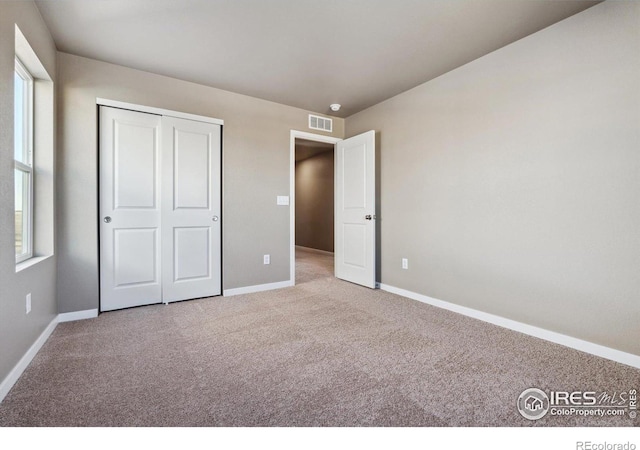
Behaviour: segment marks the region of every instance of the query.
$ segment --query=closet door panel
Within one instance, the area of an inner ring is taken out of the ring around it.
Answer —
[[[221,129],[219,125],[164,116],[162,120],[163,152],[162,231],[163,239],[163,299],[167,302],[194,298],[221,295],[221,212],[220,187]]]
[[[100,310],[106,311],[150,304],[221,295],[221,125],[101,106],[99,139],[100,205]]]
[[[101,310],[105,311],[149,304],[162,302],[161,261],[160,159],[161,155],[160,138],[161,116],[101,106],[100,111],[100,206],[100,272]]]

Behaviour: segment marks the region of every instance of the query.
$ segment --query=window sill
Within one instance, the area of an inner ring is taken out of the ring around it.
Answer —
[[[48,255],[44,256],[37,256],[16,264],[16,273],[20,272],[33,266],[52,257],[52,255]]]

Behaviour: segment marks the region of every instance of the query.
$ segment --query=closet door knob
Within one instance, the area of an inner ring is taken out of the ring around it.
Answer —
[[[217,222],[219,220],[218,216],[213,216],[212,219],[213,222]]]
[[[109,216],[105,216],[107,217],[104,217],[103,221],[106,223],[110,223],[112,220],[113,219]]]

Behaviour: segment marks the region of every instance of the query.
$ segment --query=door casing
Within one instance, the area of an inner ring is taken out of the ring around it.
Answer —
[[[336,151],[336,144],[344,139],[301,131],[295,130],[291,130],[290,135],[290,277],[289,284],[293,286],[295,282],[295,204],[295,143],[296,139],[301,139],[332,144],[334,145],[334,156]],[[376,197],[379,197],[378,186],[376,181]],[[376,239],[376,249],[379,248],[377,237]],[[378,169],[376,169],[376,177],[379,177]],[[376,198],[376,209],[379,200],[380,199]],[[376,260],[379,258],[376,253]],[[375,266],[378,267],[378,261]]]
[[[290,284],[295,286],[295,143],[296,139],[301,139],[332,144],[334,145],[334,154],[335,152],[335,144],[343,139],[333,137],[295,130],[291,130],[290,135]]]
[[[166,109],[102,98],[96,98],[96,107],[105,106],[145,113],[155,114],[157,115],[221,125],[220,160],[220,213],[219,217],[220,225],[220,289],[221,295],[224,291],[223,264],[222,265],[223,249],[223,229],[224,205],[223,201],[224,195],[223,170],[224,146],[224,121],[220,119],[177,111]],[[98,311],[101,311],[101,282],[100,278],[102,259],[100,249],[100,226],[102,218],[99,204],[97,210],[98,246],[98,292],[99,304]],[[99,202],[100,196],[100,179],[98,179],[96,198]],[[98,166],[98,175],[101,169]],[[97,149],[99,157],[99,147]]]

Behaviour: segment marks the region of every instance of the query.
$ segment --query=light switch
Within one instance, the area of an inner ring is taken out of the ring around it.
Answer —
[[[289,196],[277,196],[277,205],[285,205],[285,206],[289,205]]]

